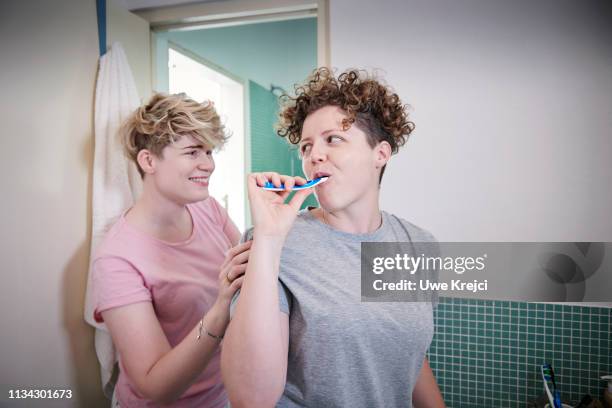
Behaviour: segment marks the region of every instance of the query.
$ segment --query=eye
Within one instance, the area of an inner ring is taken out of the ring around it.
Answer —
[[[327,137],[327,142],[330,143],[338,143],[344,140],[343,138],[337,135],[331,135]]]
[[[206,155],[211,156],[212,156],[213,152],[212,150],[207,150],[206,153]]]
[[[305,143],[300,146],[300,153],[303,155],[307,154],[311,149],[311,143]]]
[[[187,155],[193,158],[199,157],[202,151],[199,149],[195,149],[187,152],[186,155]]]

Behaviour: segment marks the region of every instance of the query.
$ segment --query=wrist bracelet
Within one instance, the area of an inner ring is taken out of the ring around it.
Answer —
[[[209,332],[204,326],[203,317],[200,321],[200,322],[198,330],[198,334],[196,338],[198,341],[202,337],[202,333],[203,331],[210,337],[216,340],[222,340],[224,336],[222,335],[215,335]]]

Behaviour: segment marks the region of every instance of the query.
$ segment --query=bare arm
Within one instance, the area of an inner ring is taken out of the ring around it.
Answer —
[[[162,404],[168,403],[176,399],[188,388],[207,365],[218,346],[219,342],[206,334],[196,341],[198,326],[194,327],[189,334],[173,349],[164,334],[150,302],[141,302],[104,311],[102,315],[109,329],[123,362],[127,375],[132,381],[139,392],[146,398]],[[222,335],[227,324],[228,316],[221,311],[211,309],[203,319],[209,332]]]
[[[146,398],[162,404],[169,403],[181,396],[205,368],[219,345],[219,341],[204,333],[198,341],[199,322],[182,341],[172,349],[156,316],[151,302],[140,302],[102,311],[102,316],[107,325],[122,360],[127,375],[140,393]],[[245,243],[232,248],[228,253],[219,273],[219,294],[214,304],[203,318],[205,328],[212,334],[221,335],[225,332],[229,319],[229,303],[233,295],[242,283],[251,244]],[[225,277],[229,273],[230,281]]]
[[[286,379],[288,344],[288,315],[279,311],[278,294],[278,262],[281,255],[277,245],[261,240],[256,237],[252,249],[246,276],[243,287],[224,341],[221,362],[224,383],[232,406],[239,408],[247,405],[261,407],[274,406],[282,394]]]
[[[278,186],[282,180],[289,190],[295,182],[304,183],[304,179],[281,176],[275,173],[251,174],[248,181],[249,197],[254,227],[254,237],[245,280],[223,346],[221,362],[224,382],[232,406],[239,408],[245,406],[270,407],[275,405],[283,392],[286,380],[289,335],[288,316],[280,311],[278,297],[278,279],[281,251],[286,235],[294,221],[300,206],[309,192],[303,190],[296,193],[289,204],[284,204],[288,191],[277,193],[263,190],[258,187],[263,185],[268,179]]]
[[[413,391],[412,397],[415,408],[444,408],[446,407],[427,358],[425,358],[418,378]]]

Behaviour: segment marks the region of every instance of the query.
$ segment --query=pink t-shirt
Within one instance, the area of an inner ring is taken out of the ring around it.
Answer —
[[[172,243],[161,241],[126,223],[125,214],[112,226],[97,250],[93,262],[93,279],[95,302],[94,318],[99,322],[103,321],[100,312],[113,308],[139,302],[152,302],[156,315],[172,348],[180,343],[212,306],[218,294],[218,274],[226,252],[233,244],[224,232],[229,219],[226,211],[211,197],[203,201],[187,205],[193,221],[192,235],[184,242]],[[220,369],[220,352],[218,348],[206,368],[196,380],[171,407],[223,407],[228,400],[222,383]],[[125,374],[125,370],[119,355],[120,373],[116,387],[116,395],[121,407],[155,407],[155,403],[142,397]]]

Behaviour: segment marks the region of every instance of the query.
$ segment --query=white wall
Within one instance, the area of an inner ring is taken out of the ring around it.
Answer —
[[[152,71],[151,48],[150,42],[151,36],[148,22],[142,18],[130,12],[120,0],[107,0],[107,46],[110,47],[115,41],[120,42],[123,47],[131,69],[139,96],[142,102],[146,102],[150,98],[152,86]]]
[[[98,53],[95,1],[68,0],[44,1],[26,0],[0,3],[0,88],[2,92],[2,125],[0,129],[0,183],[2,187],[0,222],[2,283],[0,287],[0,325],[2,332],[0,347],[0,406],[9,405],[7,388],[56,388],[73,390],[72,400],[28,400],[17,405],[33,407],[109,406],[101,393],[97,362],[93,348],[93,332],[82,320],[83,301],[89,249],[92,142],[94,88]]]
[[[383,68],[386,80],[413,109],[412,116],[417,128],[402,152],[392,160],[383,181],[382,194],[383,208],[390,210],[432,231],[440,240],[505,241],[611,241],[612,237],[612,44],[612,8],[603,0],[572,1],[566,0],[461,0],[388,0],[377,2],[366,0],[330,0],[330,28],[332,65],[342,69],[348,67]]]

